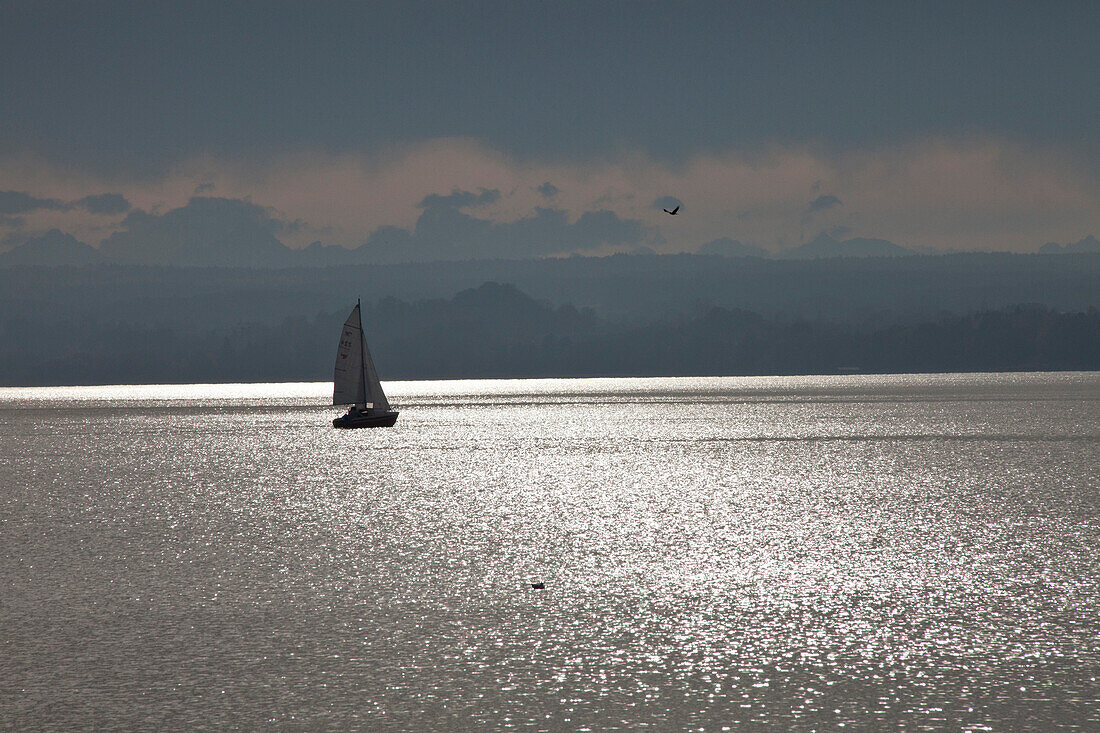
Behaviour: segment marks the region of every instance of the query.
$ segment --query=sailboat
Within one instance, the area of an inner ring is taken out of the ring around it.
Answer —
[[[357,304],[343,325],[338,347],[334,371],[333,405],[351,405],[348,413],[333,420],[334,428],[389,427],[394,425],[399,413],[391,409],[380,382],[363,333],[360,303],[357,299]]]

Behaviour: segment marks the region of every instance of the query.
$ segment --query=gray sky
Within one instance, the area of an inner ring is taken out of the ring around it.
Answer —
[[[294,225],[288,245],[320,240],[355,247],[386,226],[414,232],[427,196],[495,189],[500,195],[465,212],[501,233],[549,208],[563,213],[571,227],[587,212],[609,211],[639,232],[634,242],[605,242],[610,249],[645,245],[661,251],[693,250],[708,240],[727,236],[775,250],[829,231],[841,236],[882,236],[903,244],[970,249],[1032,249],[1046,240],[1069,241],[1100,231],[1100,3],[564,3],[66,3],[0,2],[0,189],[54,204],[0,210],[0,236],[59,226],[94,244],[123,226],[115,206],[76,205],[88,197],[119,193],[136,208],[156,215],[184,205],[193,193],[248,199]],[[655,202],[669,195],[683,202],[682,216],[669,221]],[[507,249],[507,237],[494,239],[494,256]]]

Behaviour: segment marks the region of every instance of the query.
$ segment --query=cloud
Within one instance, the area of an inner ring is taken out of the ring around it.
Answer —
[[[215,184],[208,182],[204,182],[195,186],[192,194],[197,196],[206,193],[211,192],[215,190]]]
[[[560,189],[552,184],[552,183],[548,181],[534,188],[535,190],[545,198],[552,198],[559,193]]]
[[[26,220],[25,217],[0,214],[0,227],[11,228],[22,228],[25,224]]]
[[[122,194],[116,193],[103,194],[86,196],[72,203],[73,207],[84,209],[90,213],[107,215],[124,213],[130,210],[131,204]]]
[[[130,264],[196,266],[263,266],[278,265],[288,260],[289,251],[274,235],[285,223],[273,217],[271,210],[248,201],[237,199],[192,197],[186,205],[158,215],[134,209],[123,222],[123,229],[111,235],[101,244],[100,251],[106,258]]]
[[[524,226],[549,227],[549,219],[536,213],[538,206],[564,211],[570,225],[585,211],[611,210],[620,220],[642,222],[645,244],[661,252],[692,251],[702,242],[730,236],[774,251],[806,240],[812,232],[840,224],[851,228],[850,236],[881,237],[913,248],[1032,251],[1043,241],[1070,241],[1100,230],[1100,175],[1060,148],[1040,149],[997,138],[938,139],[840,152],[791,147],[709,153],[673,164],[628,149],[609,157],[584,160],[520,159],[472,140],[447,138],[379,151],[370,155],[306,150],[252,158],[197,157],[158,179],[103,178],[37,159],[0,157],[0,191],[33,192],[5,200],[8,208],[54,205],[116,190],[137,209],[162,212],[186,205],[197,185],[210,184],[225,198],[247,199],[272,207],[271,219],[290,223],[272,233],[289,246],[305,246],[318,239],[352,249],[389,227],[402,229],[421,243],[442,241],[450,211],[490,224],[488,229],[470,219],[453,222],[482,232],[494,253],[505,249],[495,237],[520,220],[533,220]],[[9,217],[24,217],[27,230],[63,229],[95,245],[117,226],[83,209],[39,208]],[[665,197],[687,203],[690,216],[671,219],[660,211]],[[810,205],[827,194],[842,202],[808,214]],[[547,241],[529,248],[517,246],[515,256],[552,249]],[[551,180],[557,192],[550,200],[538,189]],[[429,218],[419,221],[430,210],[438,230],[428,239]],[[470,243],[475,233],[463,233],[457,240]]]
[[[66,210],[69,206],[59,199],[45,198],[39,198],[22,191],[6,190],[8,191],[0,191],[0,214],[12,215],[25,214],[40,210]]]
[[[439,207],[459,209],[464,208],[478,207],[494,203],[500,199],[500,189],[487,189],[481,188],[478,193],[455,189],[448,195],[431,194],[423,198],[417,206],[421,208],[434,208]]]
[[[56,198],[39,198],[22,191],[0,191],[0,214],[7,215],[32,213],[42,211],[54,211],[67,212],[78,208],[93,214],[117,214],[127,212],[131,207],[125,197],[117,193],[111,193],[85,196],[74,201],[67,202]]]
[[[412,231],[392,226],[379,227],[356,252],[362,261],[381,262],[481,259],[492,258],[519,258],[591,251],[607,246],[636,245],[645,240],[647,229],[640,221],[622,218],[610,210],[586,211],[571,223],[567,211],[557,208],[535,207],[533,213],[511,222],[497,222],[472,216],[458,209],[468,205],[469,196],[446,196],[431,195]]]
[[[836,196],[827,194],[819,196],[809,203],[807,209],[808,213],[813,213],[825,210],[842,205],[842,201]]]

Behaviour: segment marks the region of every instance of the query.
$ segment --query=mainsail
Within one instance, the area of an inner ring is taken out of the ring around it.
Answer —
[[[334,384],[333,405],[351,404],[362,405],[373,411],[389,411],[389,403],[383,391],[362,331],[361,308],[358,302],[343,326],[338,347],[334,372]]]

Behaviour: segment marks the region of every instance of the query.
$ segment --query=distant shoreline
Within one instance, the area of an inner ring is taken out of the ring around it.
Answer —
[[[412,379],[397,378],[381,380],[384,385],[407,384],[419,384],[431,382],[542,382],[565,381],[704,379],[737,379],[760,380],[795,378],[828,378],[849,379],[891,377],[919,378],[957,375],[961,377],[1007,377],[1055,375],[1065,376],[1078,375],[1083,376],[1100,375],[1100,369],[1083,370],[1077,369],[1058,370],[955,371],[923,372],[859,373],[777,374],[740,375],[722,374],[628,375],[554,375],[511,377],[416,378]],[[89,390],[93,389],[210,388],[217,390],[230,387],[319,387],[331,391],[331,380],[299,380],[256,382],[227,381],[223,382],[169,382],[93,384],[26,384],[22,385],[0,384],[0,399],[5,391],[65,389]]]

